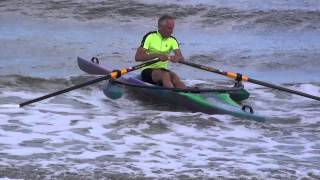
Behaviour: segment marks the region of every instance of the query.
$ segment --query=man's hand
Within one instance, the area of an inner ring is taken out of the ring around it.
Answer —
[[[169,60],[169,57],[167,55],[163,54],[157,54],[157,59],[158,57],[161,61],[165,61]]]
[[[169,57],[169,61],[170,61],[174,63],[180,62],[179,61],[179,56],[175,55]]]

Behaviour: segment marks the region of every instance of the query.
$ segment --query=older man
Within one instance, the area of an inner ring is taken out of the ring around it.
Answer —
[[[150,60],[158,57],[161,61],[146,67],[141,73],[142,80],[153,84],[162,85],[169,88],[186,88],[185,84],[184,84],[176,74],[168,69],[168,60],[175,63],[184,59],[180,50],[179,45],[175,37],[171,36],[173,32],[175,23],[173,17],[166,15],[160,17],[158,21],[158,31],[153,31],[146,34],[143,38],[140,46],[137,50],[135,57],[135,61],[145,61]]]

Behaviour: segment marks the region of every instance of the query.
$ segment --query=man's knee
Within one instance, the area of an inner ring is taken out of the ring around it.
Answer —
[[[176,86],[175,87],[184,89],[185,88],[186,88],[185,84],[183,83],[177,74],[173,73],[171,75],[171,79],[172,83]]]
[[[166,78],[166,79],[170,78],[170,73],[168,71],[160,70],[154,70],[152,73],[152,78],[157,81],[158,81],[162,80]]]
[[[175,72],[170,72],[170,76],[172,81],[179,81],[180,79],[177,74],[173,73]]]

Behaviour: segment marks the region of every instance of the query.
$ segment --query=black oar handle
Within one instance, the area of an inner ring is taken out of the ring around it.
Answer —
[[[57,91],[53,93],[42,96],[19,104],[19,107],[23,107],[23,106],[37,102],[45,99],[59,95],[76,89],[96,83],[97,83],[104,80],[119,78],[120,76],[132,71],[137,70],[139,69],[155,63],[159,61],[159,59],[153,59],[155,60],[148,61],[138,65],[124,69],[120,70],[117,70],[111,73],[110,74],[96,79],[86,82],[76,85],[70,87],[62,90]]]
[[[183,64],[200,69],[211,72],[226,76],[230,78],[235,79],[239,81],[246,81],[263,86],[272,88],[286,92],[298,95],[320,101],[320,97],[308,94],[298,91],[290,89],[276,85],[269,83],[253,79],[252,79],[247,76],[243,75],[239,73],[228,72],[226,71],[220,70],[210,67],[197,64],[189,62],[183,61],[179,61],[179,63]]]

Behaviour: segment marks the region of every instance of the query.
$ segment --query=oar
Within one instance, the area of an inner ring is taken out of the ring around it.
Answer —
[[[131,67],[120,70],[116,70],[109,74],[105,76],[89,81],[76,85],[70,87],[62,90],[57,91],[53,93],[42,96],[19,104],[19,107],[23,107],[23,106],[37,102],[48,98],[62,94],[76,89],[96,83],[100,82],[100,81],[118,78],[122,75],[126,74],[132,71],[140,69],[144,67],[155,63],[159,61],[158,59],[156,59]]]
[[[205,66],[193,63],[184,61],[178,61],[182,64],[201,69],[207,71],[215,73],[226,76],[230,78],[234,79],[238,81],[245,81],[260,85],[271,88],[283,91],[294,94],[320,101],[320,97],[308,94],[298,91],[290,89],[276,85],[258,80],[253,79],[248,77],[248,76],[240,74],[241,73],[228,72],[210,67]]]

